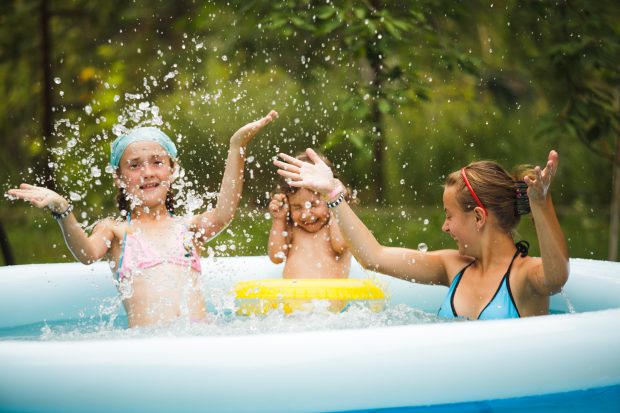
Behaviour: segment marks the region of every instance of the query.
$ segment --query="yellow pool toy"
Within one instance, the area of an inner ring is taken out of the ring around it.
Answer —
[[[296,311],[313,311],[317,300],[329,300],[329,310],[338,312],[343,311],[351,301],[365,302],[371,310],[377,312],[382,310],[385,306],[385,294],[375,281],[368,279],[263,279],[258,280],[241,281],[236,284],[234,290],[237,307],[237,313],[244,315],[259,314],[263,315],[274,309],[281,309],[286,315]]]

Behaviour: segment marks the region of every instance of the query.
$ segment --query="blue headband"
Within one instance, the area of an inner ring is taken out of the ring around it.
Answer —
[[[135,142],[144,141],[151,141],[156,142],[161,145],[164,149],[172,158],[176,158],[177,154],[177,150],[175,145],[171,139],[167,135],[157,128],[153,127],[140,127],[131,130],[128,134],[122,135],[115,139],[111,146],[110,163],[113,167],[118,168],[120,163],[120,160],[124,152],[129,145]]]

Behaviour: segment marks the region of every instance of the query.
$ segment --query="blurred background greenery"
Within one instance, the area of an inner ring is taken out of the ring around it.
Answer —
[[[218,191],[229,136],[240,126],[275,108],[281,115],[251,146],[242,208],[230,228],[208,245],[210,253],[221,255],[264,255],[270,223],[265,206],[277,179],[270,159],[280,151],[296,153],[309,146],[321,149],[335,164],[344,181],[357,191],[359,214],[381,243],[416,248],[423,242],[431,249],[454,247],[451,239],[442,233],[442,181],[447,174],[474,160],[495,159],[509,169],[523,163],[543,164],[551,148],[560,152],[560,170],[552,191],[572,257],[617,260],[620,206],[620,71],[620,5],[615,1],[568,0],[555,2],[512,0],[502,2],[437,0],[381,1],[161,1],[13,0],[0,3],[0,163],[2,192],[25,181],[46,185],[71,198],[85,227],[116,211],[111,176],[104,170],[115,130],[140,124],[157,124],[178,142],[188,197],[194,204],[209,203],[206,193]],[[72,261],[56,224],[46,212],[3,198],[0,202],[0,235],[4,264]],[[518,229],[519,237],[535,241],[533,221],[525,218]]]

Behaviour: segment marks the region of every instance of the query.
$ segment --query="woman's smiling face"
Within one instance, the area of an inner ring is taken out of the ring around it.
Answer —
[[[445,219],[441,229],[450,235],[457,243],[458,250],[461,255],[471,255],[467,251],[477,232],[475,215],[472,211],[468,212],[463,211],[456,200],[457,190],[456,186],[448,186],[444,188],[443,198],[443,202],[445,214]]]
[[[149,141],[139,141],[129,145],[124,152],[119,163],[120,175],[120,182],[116,184],[124,185],[127,196],[131,199],[133,204],[140,204],[146,206],[154,206],[165,203],[167,193],[170,187],[172,176],[174,172],[173,162],[162,146],[155,142]]]

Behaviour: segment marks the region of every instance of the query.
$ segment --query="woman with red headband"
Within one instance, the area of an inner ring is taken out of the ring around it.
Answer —
[[[282,160],[274,160],[280,175],[290,179],[290,185],[314,190],[324,196],[337,219],[346,242],[360,264],[366,268],[403,279],[426,284],[437,284],[451,287],[438,314],[445,317],[462,317],[472,319],[500,319],[549,314],[549,296],[558,292],[567,281],[569,273],[569,259],[567,245],[555,213],[549,189],[558,167],[558,153],[551,150],[545,169],[537,167],[514,178],[496,163],[489,161],[476,162],[450,174],[446,179],[443,196],[443,203],[446,216],[442,229],[456,241],[458,249],[425,252],[411,249],[381,246],[344,200],[344,185],[334,178],[331,169],[309,148],[307,153],[313,163],[301,161],[285,154],[279,155]],[[533,217],[540,246],[541,257],[527,257],[529,243],[522,241],[515,244],[512,234],[522,215],[530,212]]]

